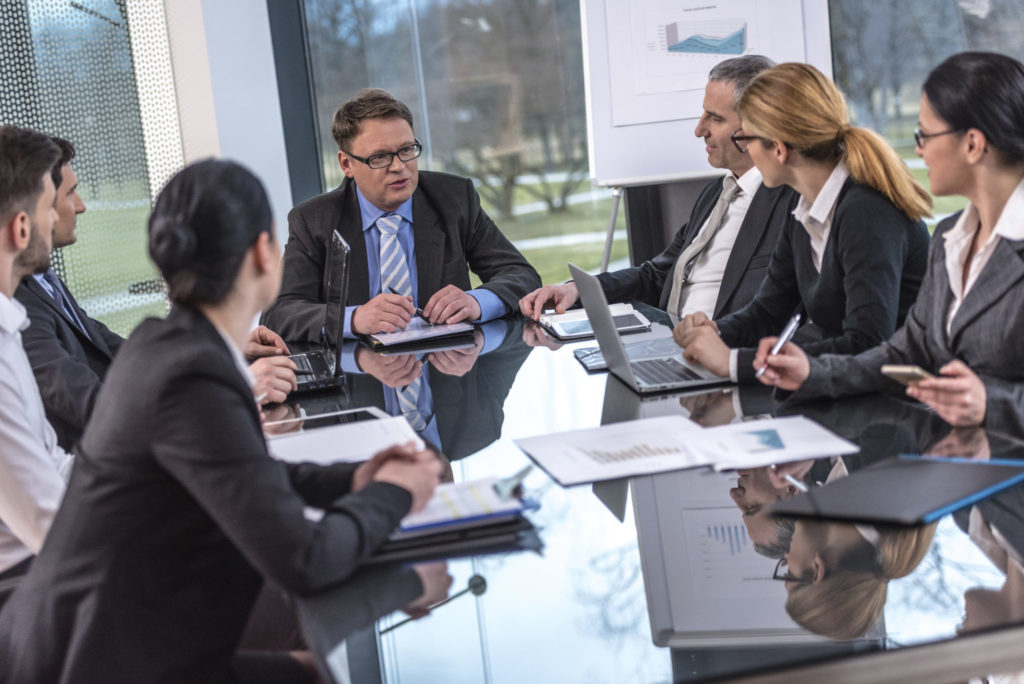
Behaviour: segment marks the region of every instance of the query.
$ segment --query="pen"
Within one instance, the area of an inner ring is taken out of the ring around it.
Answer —
[[[313,370],[301,369],[294,370],[294,374],[297,376],[313,375],[315,374]]]
[[[425,320],[429,323],[430,322],[425,316],[422,309],[416,306],[414,313],[421,318]],[[401,296],[399,292],[392,287],[389,287],[388,290],[393,294]]]
[[[784,345],[791,340],[800,323],[801,318],[801,314],[798,312],[791,317],[780,335],[778,339],[769,352],[769,356],[778,354]],[[768,367],[766,362],[755,374],[755,378],[760,378],[764,373]]]
[[[268,396],[266,392],[259,394],[255,397],[255,401],[257,404],[261,404],[266,400],[267,396]]]
[[[798,491],[806,493],[808,491],[808,487],[802,482],[790,474],[784,474],[783,479],[790,484],[795,487]]]

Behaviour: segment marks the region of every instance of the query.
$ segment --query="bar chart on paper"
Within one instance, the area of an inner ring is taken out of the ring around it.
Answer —
[[[741,554],[744,548],[748,546],[749,540],[746,530],[742,524],[707,524],[703,536],[703,544],[709,558],[727,555],[731,557],[735,557]]]
[[[705,595],[738,596],[751,596],[763,594],[765,583],[772,584],[770,580],[773,561],[757,553],[737,507],[708,509],[690,509],[682,511],[684,532],[687,545],[691,576],[696,584]]]

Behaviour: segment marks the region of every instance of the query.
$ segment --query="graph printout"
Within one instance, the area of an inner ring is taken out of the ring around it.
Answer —
[[[746,54],[763,54],[777,61],[806,61],[801,0],[720,0],[716,2],[665,0],[606,0],[613,124],[618,127],[666,120],[695,118],[700,115],[704,89],[709,71],[720,61]]]

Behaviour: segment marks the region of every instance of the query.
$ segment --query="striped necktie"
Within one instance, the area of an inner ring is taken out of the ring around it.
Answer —
[[[410,275],[405,253],[398,238],[398,231],[401,221],[401,217],[394,214],[387,214],[377,219],[376,224],[381,234],[379,257],[381,274],[381,292],[389,292],[393,290],[403,296],[412,297],[413,293]]]

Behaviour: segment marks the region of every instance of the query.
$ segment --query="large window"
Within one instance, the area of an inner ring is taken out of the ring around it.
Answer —
[[[34,128],[70,140],[78,151],[73,163],[88,211],[78,219],[78,243],[55,253],[54,266],[86,310],[121,334],[126,334],[147,314],[161,315],[166,309],[163,288],[147,255],[145,225],[150,205],[151,189],[126,2],[110,0],[82,3],[63,0],[32,0],[0,3],[0,23],[5,29],[0,51],[0,121]],[[177,137],[177,119],[164,120]]]
[[[333,111],[361,87],[374,86],[389,90],[413,109],[417,134],[426,147],[420,168],[450,172],[472,178],[488,213],[538,270],[544,283],[568,279],[567,260],[589,269],[599,267],[611,205],[611,191],[592,187],[589,182],[579,5],[578,0],[306,0],[305,7],[321,151],[327,188],[335,187],[342,179],[330,127]],[[625,233],[620,230],[612,253],[613,267],[627,264]]]
[[[929,71],[949,55],[968,50],[996,51],[1021,59],[1024,55],[1024,3],[1016,0],[829,0],[835,81],[845,95],[855,123],[882,133],[906,160],[918,180],[928,189],[927,172],[921,160],[915,155],[912,131],[916,126],[922,85]],[[967,201],[960,197],[935,198],[935,220],[963,207]]]

